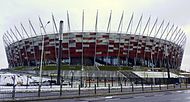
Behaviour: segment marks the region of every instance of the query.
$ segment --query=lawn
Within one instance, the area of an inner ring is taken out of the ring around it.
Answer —
[[[63,65],[62,67],[61,65],[61,70],[81,70],[81,66],[75,66]],[[45,65],[47,66],[43,66],[42,69],[43,70],[57,70],[57,66],[53,65]],[[40,69],[36,67],[35,69],[34,67],[34,70],[38,70]]]
[[[99,66],[98,68],[101,70],[107,70],[111,71],[124,70],[132,70],[133,68],[132,67],[124,66],[119,66],[121,67],[115,66]]]

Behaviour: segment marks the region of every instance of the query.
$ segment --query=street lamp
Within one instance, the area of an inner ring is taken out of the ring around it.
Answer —
[[[81,87],[83,87],[83,72],[84,70],[82,66],[81,72],[80,83]]]
[[[167,83],[171,84],[170,83],[170,71],[167,61],[168,59],[169,61],[168,57],[169,59],[168,54],[169,56],[167,49],[167,45],[164,46],[164,51],[166,55],[165,58],[165,66],[167,69],[167,74],[168,78],[167,79]]]
[[[43,63],[43,59],[44,55],[43,57],[44,53],[44,35],[42,35],[42,46],[41,55],[40,68],[40,86],[42,82],[42,71]],[[46,27],[50,22],[49,20],[44,27],[42,24],[41,28],[43,28],[46,35],[45,27],[46,29]]]
[[[62,57],[62,41],[63,37],[62,39],[63,29],[63,23],[64,23],[61,19],[60,23],[59,32],[59,45],[58,56],[57,69],[57,84],[60,85],[60,80],[61,74],[60,76],[61,72],[61,63],[62,59],[61,61]]]
[[[42,84],[42,71],[43,63],[43,59],[44,55],[43,57],[44,53],[44,35],[42,35],[42,46],[41,55],[40,68],[40,74],[39,87],[39,92]],[[42,26],[40,26],[40,29],[43,28],[45,34],[46,34],[46,30],[45,29],[47,25],[48,23],[49,25],[50,21],[47,22],[45,26],[43,26],[43,22],[42,24],[40,17],[39,19]]]

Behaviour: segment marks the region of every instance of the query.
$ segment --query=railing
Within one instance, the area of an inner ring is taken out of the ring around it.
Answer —
[[[83,84],[73,82],[71,83],[66,84],[66,82],[61,83],[61,85],[52,85],[52,83],[45,85],[43,83],[41,87],[38,86],[38,84],[35,86],[28,86],[30,85],[20,86],[13,85],[7,86],[0,86],[0,101],[3,100],[23,99],[29,99],[34,100],[32,99],[37,98],[51,97],[58,98],[63,97],[67,98],[85,96],[89,96],[104,95],[102,96],[109,95],[123,94],[136,93],[149,92],[162,91],[177,90],[186,89],[190,88],[188,83],[186,79],[186,83],[166,84],[145,84],[144,81],[143,81],[139,83],[128,82],[125,80],[117,80],[112,81],[104,79],[98,78],[98,76],[96,80],[91,80],[89,77],[89,80],[87,80],[88,78],[81,83]],[[40,87],[40,91],[39,89]]]

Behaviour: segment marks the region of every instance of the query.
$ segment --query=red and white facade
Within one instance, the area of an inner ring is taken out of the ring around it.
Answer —
[[[63,33],[62,46],[62,57],[63,63],[74,65],[81,65],[83,59],[83,65],[93,65],[96,63],[107,65],[111,65],[134,66],[146,66],[163,67],[167,66],[171,68],[178,68],[180,67],[183,54],[184,50],[182,46],[169,41],[157,38],[146,36],[130,34],[118,33],[91,32],[70,32],[68,33]],[[6,47],[6,51],[9,65],[13,67],[18,66],[26,65],[32,66],[37,65],[40,61],[42,40],[42,36],[37,36],[25,39],[13,43]],[[58,34],[48,34],[44,36],[44,61],[47,63],[56,63],[57,56],[58,50]]]

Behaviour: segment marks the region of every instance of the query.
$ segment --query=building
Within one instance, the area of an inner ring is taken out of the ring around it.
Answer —
[[[123,33],[122,30],[123,14],[122,14],[118,28],[118,32],[110,32],[111,12],[108,22],[107,31],[103,32],[99,32],[97,29],[98,17],[98,11],[97,13],[96,19],[95,30],[93,31],[84,31],[83,26],[81,31],[77,32],[68,31],[61,34],[62,38],[62,60],[63,64],[73,65],[94,66],[136,66],[159,67],[170,68],[175,69],[180,68],[183,55],[184,51],[184,47],[186,42],[186,37],[182,30],[177,27],[168,23],[164,24],[164,20],[159,24],[157,18],[151,25],[150,20],[151,17],[149,17],[145,24],[142,24],[142,15],[135,26],[132,25],[132,21],[134,20],[132,15],[128,23],[126,33]],[[5,45],[6,53],[9,65],[9,67],[26,66],[38,66],[41,60],[41,55],[43,36],[44,38],[44,58],[43,62],[46,64],[56,64],[58,50],[59,44],[59,34],[58,32],[50,34],[47,34],[44,25],[41,21],[41,18],[39,18],[41,24],[44,31],[43,35],[36,33],[35,28],[29,20],[29,24],[36,36],[30,36],[22,24],[20,25],[25,32],[25,34],[29,37],[25,38],[15,26],[15,33],[12,29],[6,32],[3,37]],[[57,29],[53,14],[52,19],[55,29]],[[70,31],[69,19],[67,19],[68,27]],[[68,12],[66,17],[69,18]],[[84,12],[83,14],[83,20],[84,18]],[[130,30],[134,28],[134,31]]]

